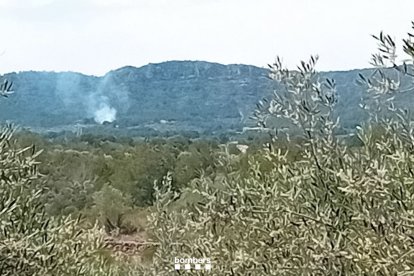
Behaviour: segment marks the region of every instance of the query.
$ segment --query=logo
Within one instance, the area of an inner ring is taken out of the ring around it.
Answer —
[[[174,260],[174,269],[177,270],[206,270],[208,271],[212,269],[211,259],[209,258],[179,258],[175,257]]]

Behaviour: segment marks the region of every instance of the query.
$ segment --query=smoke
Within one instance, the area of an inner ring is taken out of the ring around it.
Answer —
[[[117,113],[116,109],[111,107],[107,104],[105,103],[101,103],[99,107],[100,108],[96,110],[94,114],[94,119],[97,123],[101,124],[105,122],[105,121],[109,122],[113,122],[116,118],[116,113]]]
[[[113,97],[109,98],[114,91],[112,87],[112,81],[106,76],[100,80],[98,85],[95,91],[89,95],[89,99],[86,103],[87,112],[94,118],[95,122],[102,125],[105,121],[109,122],[113,122],[116,118],[117,113],[117,109],[113,105],[114,101]]]
[[[87,76],[78,73],[66,72],[61,73],[56,73],[57,81],[55,89],[56,96],[60,99],[60,104],[59,108],[66,109],[68,121],[81,120],[87,118],[93,118],[97,124],[101,124],[105,122],[112,122],[116,120],[117,116],[122,116],[128,110],[130,105],[129,96],[129,87],[122,83],[118,78],[108,74],[102,77]]]
[[[73,111],[80,112],[79,107],[79,102],[83,100],[81,100],[82,94],[78,92],[82,90],[82,84],[81,86],[82,79],[82,75],[76,73],[70,72],[64,72],[60,73],[56,73],[56,83],[55,92],[57,96],[62,102],[65,108],[69,108]]]

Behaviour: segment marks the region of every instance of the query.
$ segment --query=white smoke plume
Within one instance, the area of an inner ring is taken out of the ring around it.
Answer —
[[[107,104],[105,103],[101,103],[98,109],[95,111],[94,115],[94,119],[97,123],[101,124],[105,122],[105,121],[109,122],[113,122],[116,118],[116,113],[117,113],[116,109],[111,107]]]

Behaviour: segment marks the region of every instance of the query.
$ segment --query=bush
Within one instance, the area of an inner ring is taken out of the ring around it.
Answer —
[[[92,217],[97,218],[101,225],[105,225],[108,233],[113,234],[112,231],[117,230],[122,227],[121,222],[122,217],[132,208],[132,202],[130,198],[123,195],[121,191],[107,184],[99,191],[94,193],[93,198],[93,205],[90,211],[93,215]]]
[[[378,38],[382,55],[374,55],[373,62],[378,68],[377,72],[369,78],[361,75],[362,84],[367,86],[368,100],[365,104],[370,114],[369,119],[363,127],[358,127],[356,134],[362,146],[349,148],[344,141],[334,134],[339,127],[339,119],[334,116],[333,109],[337,100],[334,80],[319,80],[315,67],[317,57],[312,57],[308,63],[302,62],[297,71],[291,71],[284,68],[279,59],[271,67],[271,77],[282,85],[282,89],[274,93],[273,98],[263,102],[254,115],[260,126],[267,127],[268,119],[279,118],[290,121],[302,135],[302,148],[297,161],[290,161],[287,157],[288,152],[269,145],[261,158],[271,161],[272,167],[264,171],[257,158],[249,158],[249,177],[245,178],[236,173],[226,173],[218,180],[202,176],[183,193],[198,198],[182,207],[178,203],[183,197],[171,188],[171,179],[167,178],[161,188],[156,190],[155,210],[149,218],[150,228],[156,245],[151,272],[157,275],[171,275],[174,257],[185,258],[209,258],[213,259],[212,272],[217,275],[400,275],[411,273],[414,269],[413,257],[414,213],[414,124],[410,119],[408,111],[397,109],[393,103],[392,97],[400,91],[413,91],[412,87],[402,87],[398,80],[412,74],[412,66],[396,67],[399,79],[388,76],[382,70],[387,59],[394,63],[395,44],[390,37],[381,34]],[[405,51],[414,58],[414,46],[410,41],[405,40]],[[196,276],[204,273],[195,271]]]
[[[44,190],[41,181],[41,177],[38,172],[36,158],[41,152],[32,147],[24,148],[13,148],[12,131],[11,127],[4,127],[0,132],[0,170],[1,174],[0,187],[0,275],[95,275],[96,269],[100,266],[105,267],[105,260],[99,253],[102,248],[101,236],[97,228],[93,227],[88,230],[82,229],[80,221],[69,218],[61,219],[46,216],[45,211],[43,197]]]
[[[16,142],[12,137],[15,129],[11,126],[5,126],[0,129],[0,275],[101,275],[108,275],[110,268],[107,263],[107,258],[102,255],[102,236],[96,227],[82,227],[81,221],[68,217],[60,219],[46,215],[44,197],[45,189],[42,182],[42,176],[38,171],[38,163],[36,159],[41,153],[32,146],[23,148],[18,146]],[[10,86],[1,85],[0,91],[3,96],[9,94]]]

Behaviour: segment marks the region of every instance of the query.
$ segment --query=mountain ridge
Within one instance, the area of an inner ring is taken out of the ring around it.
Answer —
[[[252,114],[257,102],[265,97],[269,97],[276,87],[276,83],[268,78],[269,70],[252,65],[238,64],[227,65],[202,61],[168,61],[159,63],[152,63],[139,67],[125,66],[110,71],[99,77],[70,71],[66,72],[28,71],[8,73],[3,76],[14,83],[15,94],[6,101],[0,101],[0,121],[9,120],[26,127],[41,127],[46,128],[84,123],[95,124],[114,121],[121,127],[145,127],[162,129],[166,125],[159,122],[175,121],[173,129],[177,131],[192,130],[199,132],[240,131],[243,127],[253,124],[247,118]],[[338,71],[320,72],[322,78],[332,78],[336,80],[339,97],[337,111],[341,116],[346,127],[352,127],[359,122],[363,115],[358,105],[363,90],[354,83],[360,73],[367,73],[373,69],[355,69],[350,71]]]
[[[108,74],[112,72],[117,71],[124,69],[139,69],[144,68],[151,65],[161,65],[165,64],[178,62],[187,63],[197,63],[197,62],[227,66],[244,66],[253,67],[259,69],[268,70],[267,66],[263,66],[263,67],[255,65],[240,63],[232,63],[226,64],[217,62],[201,60],[167,60],[169,61],[155,62],[151,62],[147,64],[139,66],[129,65],[125,65],[115,69],[110,70],[102,75],[97,75],[85,73],[80,72],[71,70],[60,71],[52,70],[31,70],[13,71],[2,74],[1,75],[5,76],[10,74],[31,73],[54,73],[58,74],[63,73],[70,73],[79,74],[88,77],[101,78]],[[374,68],[365,67],[367,68],[360,68],[337,70],[332,70],[318,71],[321,73],[341,73],[345,72],[360,71],[371,70]]]

